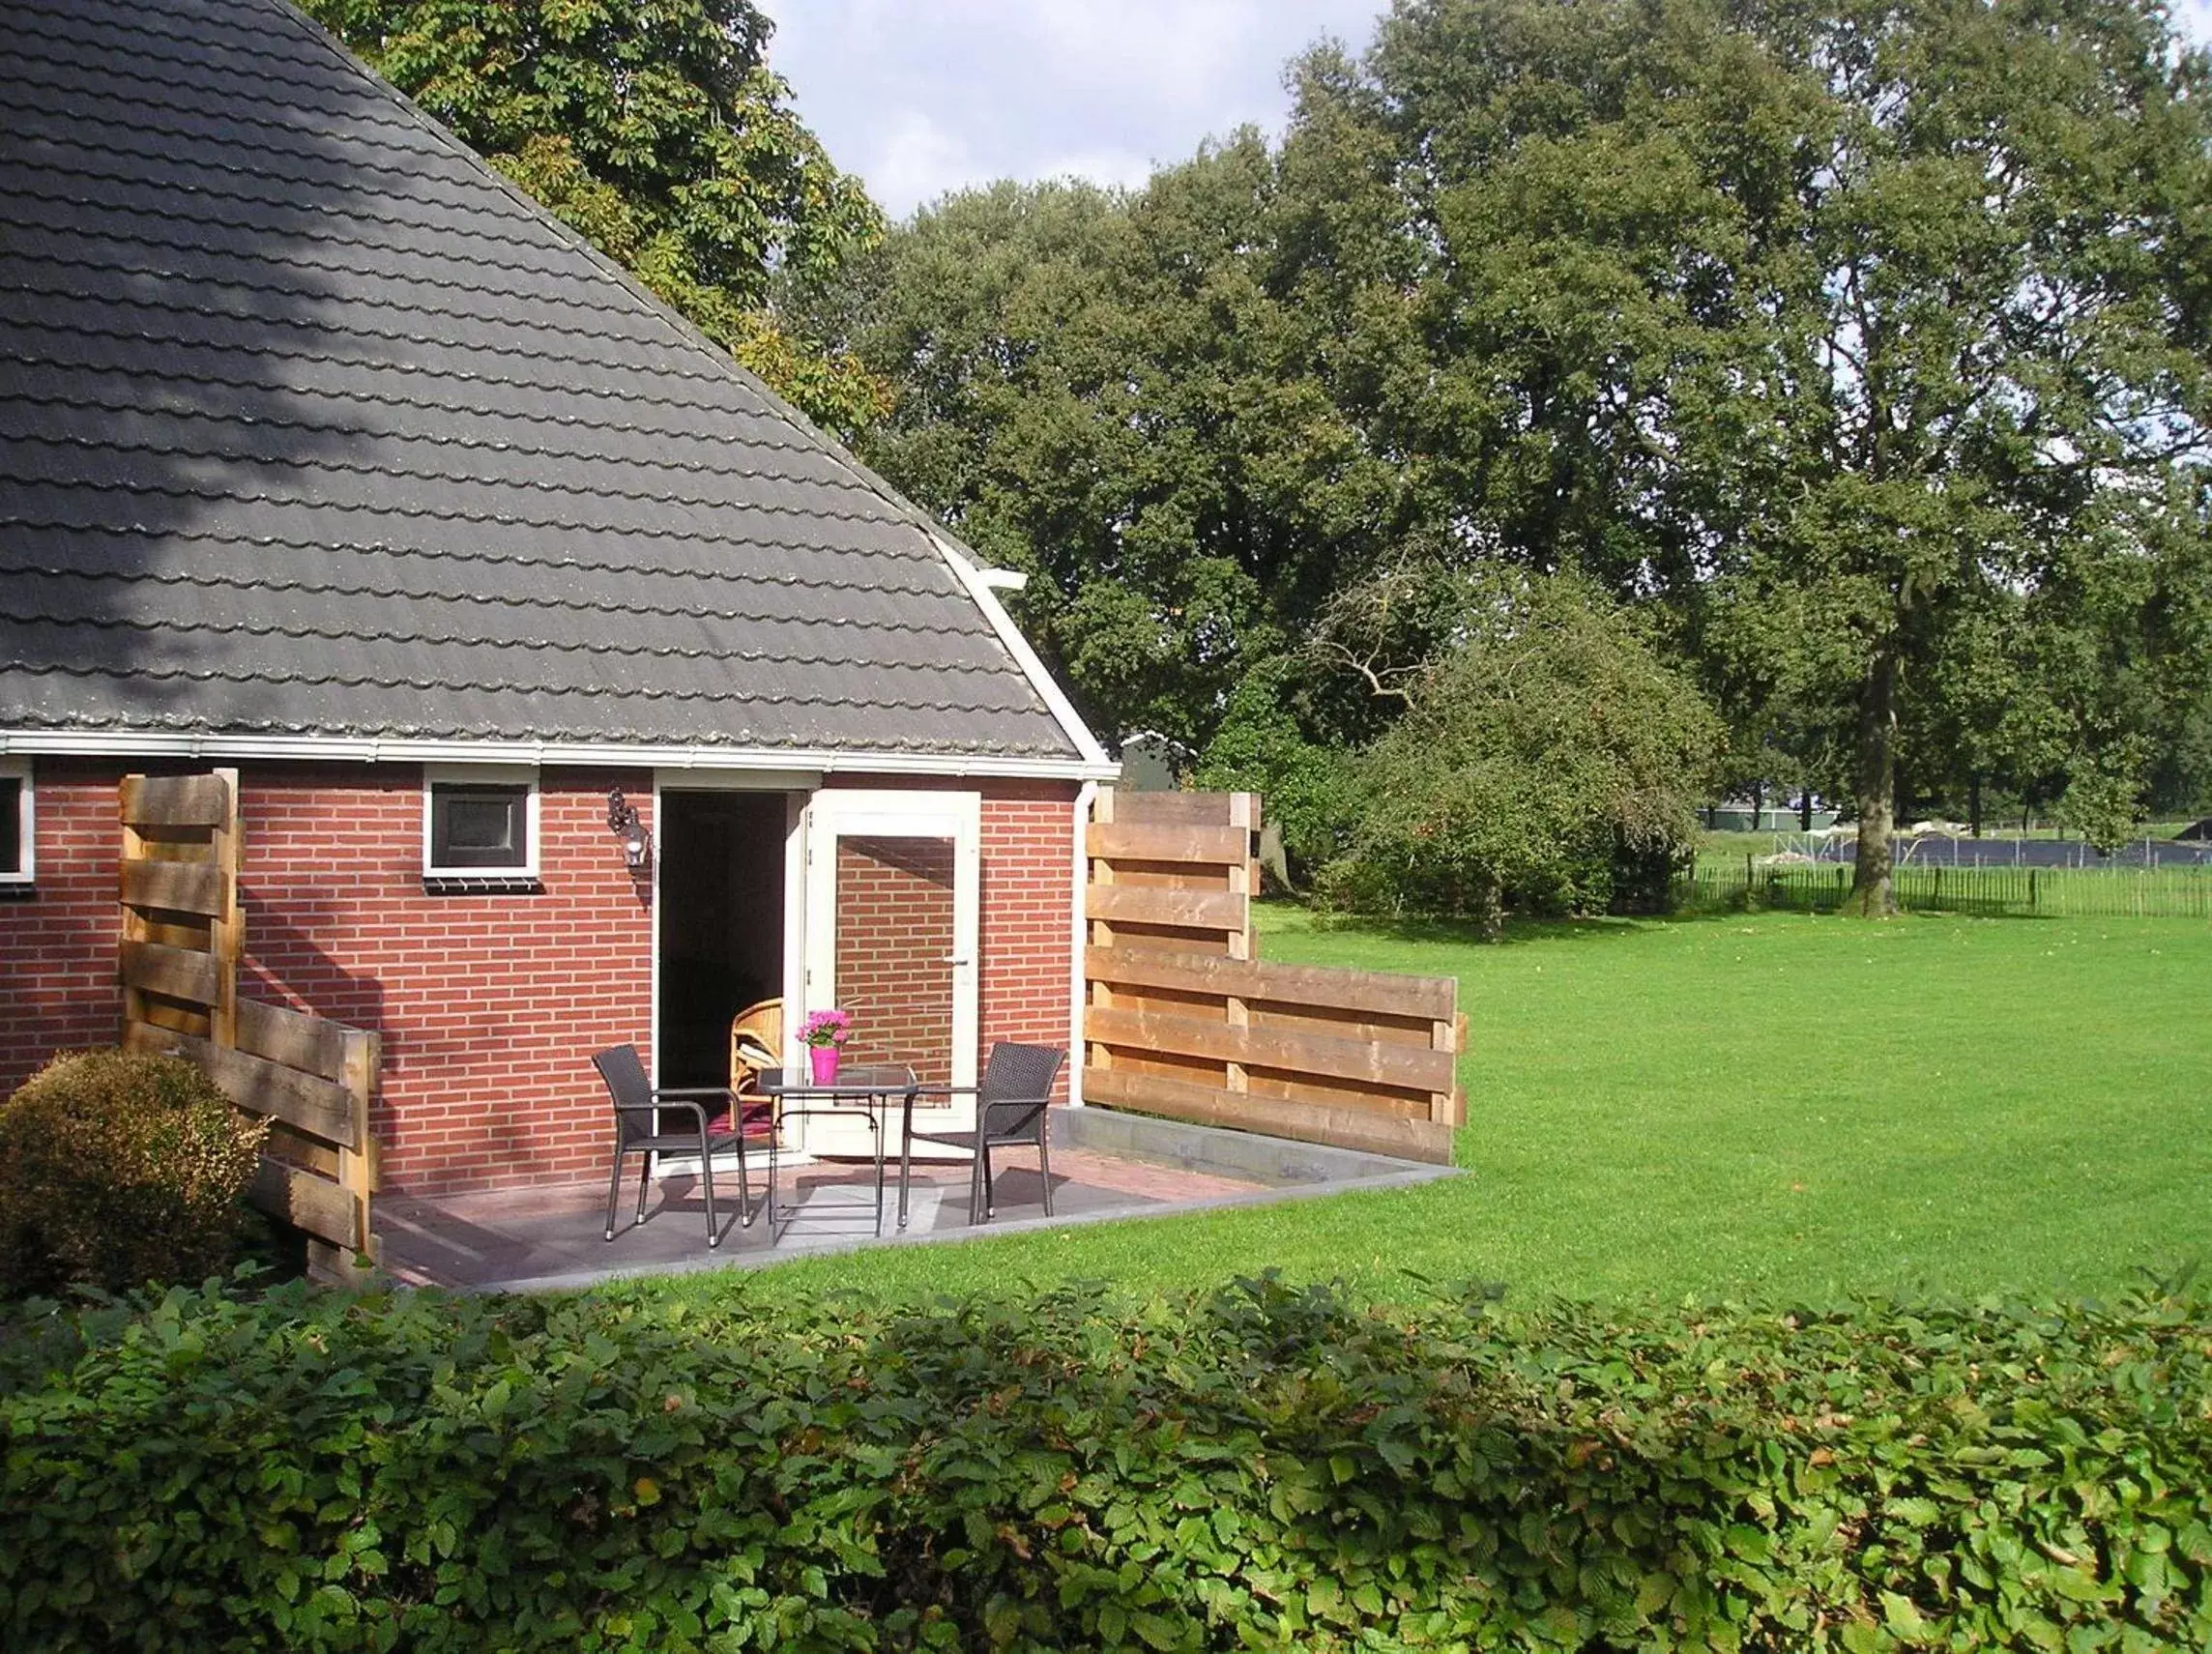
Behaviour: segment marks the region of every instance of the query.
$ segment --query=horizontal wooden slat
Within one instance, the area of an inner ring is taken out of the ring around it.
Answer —
[[[229,787],[222,777],[212,774],[154,777],[135,775],[126,777],[120,791],[122,822],[130,826],[218,827],[226,825],[230,816]]]
[[[334,1083],[343,1078],[345,1027],[326,1019],[254,1001],[241,1001],[237,1005],[237,1042],[242,1051]]]
[[[1115,985],[1154,987],[1175,991],[1241,998],[1247,1001],[1368,1012],[1430,1021],[1448,1021],[1454,1016],[1457,985],[1453,978],[1404,975],[1323,967],[1286,965],[1198,954],[1184,955],[1095,947],[1086,950],[1086,971],[1090,979]]]
[[[249,1188],[249,1198],[258,1208],[310,1234],[343,1248],[354,1249],[364,1244],[356,1219],[358,1203],[338,1184],[263,1155]]]
[[[222,870],[213,866],[162,860],[132,860],[122,863],[122,900],[128,905],[215,916],[223,913],[227,905],[226,878]]]
[[[196,1034],[208,1033],[212,1025],[208,1011],[157,996],[144,996],[136,1008],[148,1028],[172,1038],[176,1030]]]
[[[1143,923],[1241,932],[1246,926],[1249,901],[1242,893],[1193,891],[1135,886],[1091,885],[1086,891],[1086,916],[1111,922]]]
[[[1252,858],[1252,836],[1246,829],[1226,826],[1160,824],[1118,821],[1091,824],[1087,830],[1088,854],[1103,859],[1189,863],[1216,866],[1237,865]]]
[[[1432,1093],[1450,1090],[1456,1063],[1452,1054],[1416,1046],[1235,1027],[1195,1017],[1092,1007],[1086,1012],[1085,1038],[1099,1043],[1218,1059],[1254,1067],[1282,1070]]]
[[[214,954],[150,943],[126,941],[121,946],[121,976],[128,987],[205,1005],[215,1004],[220,993],[221,968]]]
[[[350,1095],[343,1088],[241,1051],[224,1049],[195,1035],[135,1024],[126,1030],[126,1044],[132,1049],[173,1052],[194,1062],[246,1111],[275,1117],[303,1133],[351,1149],[361,1146]]]
[[[1174,792],[1136,792],[1116,790],[1112,797],[1112,820],[1122,824],[1228,825],[1239,795],[1217,793]],[[1252,825],[1258,826],[1258,800],[1253,799]]]
[[[1295,1140],[1324,1144],[1437,1164],[1451,1165],[1453,1133],[1449,1127],[1423,1120],[1405,1119],[1350,1107],[1332,1107],[1234,1093],[1208,1087],[1113,1069],[1087,1069],[1083,1081],[1087,1103],[1124,1108]]]

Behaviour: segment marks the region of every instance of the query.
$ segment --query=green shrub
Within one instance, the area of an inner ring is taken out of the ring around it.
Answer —
[[[0,1110],[0,1284],[13,1292],[44,1291],[79,1282],[117,1291],[152,1282],[200,1280],[230,1265],[241,1236],[241,1197],[252,1173],[267,1122],[248,1118],[196,1067],[181,1059],[102,1050],[58,1056],[24,1084]]]
[[[370,1649],[1035,1648],[2200,1648],[2212,1636],[2212,1304],[2148,1295],[2114,1308],[1853,1307],[1788,1313],[1724,1308],[1614,1317],[1572,1306],[1508,1319],[1479,1300],[1387,1312],[1266,1280],[1179,1301],[1129,1305],[1088,1291],[915,1311],[838,1303],[754,1308],[739,1284],[713,1313],[617,1294],[506,1301],[279,1290],[259,1302],[180,1288],[140,1316],[28,1317],[0,1345],[0,1644],[19,1648]],[[3,1358],[11,1344],[61,1364],[43,1376]]]
[[[1694,811],[1723,740],[1722,725],[1688,679],[1644,636],[1635,618],[1576,577],[1494,568],[1469,580],[1469,596],[1451,644],[1408,682],[1409,710],[1359,760],[1357,802],[1348,849],[1324,873],[1319,891],[1330,905],[1367,914],[1474,917],[1495,932],[1504,913],[1601,912],[1662,901],[1672,862],[1694,836]]]

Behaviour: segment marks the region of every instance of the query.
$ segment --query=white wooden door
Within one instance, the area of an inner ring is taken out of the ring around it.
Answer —
[[[852,1064],[909,1063],[924,1083],[974,1086],[976,1068],[979,914],[980,795],[963,792],[824,789],[807,803],[802,995],[786,1027],[795,1033],[810,1010],[837,1007],[850,1013],[855,1030],[841,1059]],[[788,1146],[827,1156],[872,1153],[868,1128],[858,1118],[817,1117],[795,1122]],[[917,1129],[964,1130],[974,1125],[973,1098],[917,1109]],[[887,1142],[897,1152],[895,1117]]]

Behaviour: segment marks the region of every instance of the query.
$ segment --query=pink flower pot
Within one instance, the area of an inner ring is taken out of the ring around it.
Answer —
[[[820,1087],[834,1083],[838,1069],[840,1052],[836,1046],[817,1046],[809,1048],[812,1081]]]

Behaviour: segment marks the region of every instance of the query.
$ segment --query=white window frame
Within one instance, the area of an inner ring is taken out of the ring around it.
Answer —
[[[19,865],[15,868],[0,868],[0,886],[31,885],[35,880],[36,847],[36,785],[31,764],[28,759],[0,757],[0,779],[19,780],[17,831],[19,850]]]
[[[425,765],[422,773],[422,877],[429,881],[509,882],[539,878],[541,852],[540,770],[533,766],[484,765]],[[525,818],[527,852],[524,863],[516,866],[440,866],[433,860],[433,793],[438,786],[472,785],[526,786]]]

